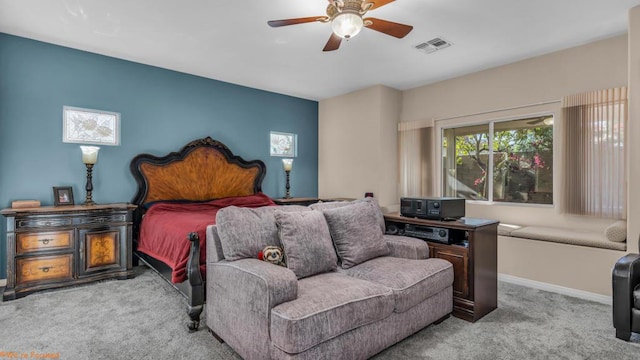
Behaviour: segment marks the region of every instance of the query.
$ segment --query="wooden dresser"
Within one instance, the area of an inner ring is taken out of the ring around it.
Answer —
[[[454,221],[446,221],[430,220],[406,217],[396,214],[385,214],[385,221],[388,234],[422,237],[405,232],[407,224],[417,226],[426,232],[431,231],[446,230],[450,235],[450,242],[444,243],[421,238],[429,243],[430,257],[448,260],[453,264],[454,273],[453,296],[453,315],[464,320],[474,322],[497,308],[497,228],[499,222],[495,220],[464,218]]]
[[[7,283],[3,295],[3,301],[12,300],[36,291],[84,283],[111,278],[124,279],[133,277],[131,239],[132,213],[136,206],[127,204],[103,204],[105,205],[44,207],[20,209],[4,209],[0,211],[7,219]]]

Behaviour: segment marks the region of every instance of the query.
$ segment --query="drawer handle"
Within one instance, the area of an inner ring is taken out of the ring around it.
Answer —
[[[46,238],[44,239],[39,239],[38,241],[45,245],[49,244],[50,242],[54,240],[55,239]]]
[[[51,267],[41,267],[40,270],[41,268],[42,272],[46,273],[49,272],[49,271]]]
[[[51,226],[51,222],[47,221],[46,223],[45,221],[45,226]]]

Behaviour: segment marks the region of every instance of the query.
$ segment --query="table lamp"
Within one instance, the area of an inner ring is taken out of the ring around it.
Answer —
[[[87,180],[85,190],[86,188],[86,197],[84,205],[91,206],[97,204],[93,201],[92,196],[93,185],[92,182],[92,169],[96,162],[97,162],[98,154],[100,148],[96,146],[80,146],[82,153],[82,160],[85,165],[87,169]]]
[[[283,164],[283,168],[286,174],[286,187],[285,185],[286,190],[285,199],[289,199],[291,198],[290,193],[290,173],[292,169],[292,167],[293,159],[282,159]]]

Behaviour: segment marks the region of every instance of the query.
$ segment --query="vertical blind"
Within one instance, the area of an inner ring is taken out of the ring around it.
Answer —
[[[612,218],[626,218],[626,187],[625,129],[628,121],[627,96],[627,87],[621,87],[572,95],[563,98],[564,148],[564,190],[563,203],[564,211],[571,214],[588,215]]]
[[[417,127],[401,123],[399,126],[399,147],[400,195],[404,197],[408,197],[433,196],[433,180],[434,168],[432,152],[432,127]]]

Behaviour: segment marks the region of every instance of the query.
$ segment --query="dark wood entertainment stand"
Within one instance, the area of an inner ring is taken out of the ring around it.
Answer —
[[[442,221],[405,217],[398,214],[385,214],[385,221],[388,234],[407,235],[402,232],[406,224],[410,224],[454,230],[453,243],[447,244],[427,240],[430,250],[430,257],[448,260],[453,264],[454,270],[453,299],[453,316],[472,322],[476,321],[497,308],[497,227],[499,222],[495,220],[464,218],[453,221]]]

